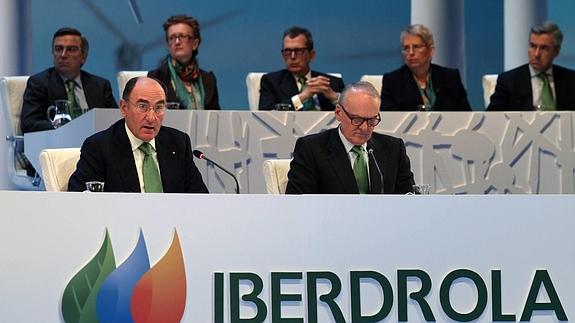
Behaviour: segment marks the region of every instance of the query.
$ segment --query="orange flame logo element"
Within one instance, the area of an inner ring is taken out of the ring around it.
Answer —
[[[135,323],[148,323],[163,322],[168,323],[181,321],[185,309],[186,297],[186,283],[185,266],[181,248],[177,232],[175,231],[171,246],[164,256],[147,272],[142,277],[135,286],[131,301],[131,309],[132,317]]]

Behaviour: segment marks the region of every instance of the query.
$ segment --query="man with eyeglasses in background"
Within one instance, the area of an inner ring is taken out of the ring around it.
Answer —
[[[81,150],[81,155],[76,170],[69,179],[68,191],[85,191],[87,182],[92,181],[104,182],[104,190],[110,192],[143,192],[188,193],[209,193],[194,162],[189,135],[180,131],[162,125],[167,106],[165,87],[160,81],[146,77],[138,77],[127,81],[120,103],[120,110],[124,118],[118,121],[107,129],[91,136],[84,141]]]
[[[379,112],[380,102],[379,92],[368,82],[358,82],[346,86],[335,107],[335,117],[340,123],[337,128],[299,138],[296,143],[288,175],[287,194],[405,194],[413,191],[414,181],[404,143],[401,139],[373,132],[381,120]]]
[[[529,63],[503,73],[498,76],[495,92],[491,96],[487,111],[521,111],[544,110],[575,110],[575,71],[553,64],[554,59],[559,55],[563,38],[563,34],[557,25],[552,22],[545,22],[531,28],[529,38],[528,57]]]
[[[58,30],[53,34],[52,46],[53,66],[37,74],[30,76],[23,97],[23,103],[21,115],[21,128],[23,133],[45,130],[54,129],[53,123],[47,119],[47,107],[54,105],[55,100],[68,100],[71,104],[71,117],[73,118],[92,108],[118,108],[108,80],[81,70],[88,57],[89,45],[87,40],[77,29],[65,27]]]
[[[268,73],[261,78],[260,91],[259,110],[270,110],[275,109],[277,104],[289,104],[295,111],[333,111],[340,92],[344,87],[343,79],[311,70],[310,64],[316,56],[313,39],[309,30],[301,27],[291,27],[284,32],[283,39],[282,55],[286,68],[279,71]]]

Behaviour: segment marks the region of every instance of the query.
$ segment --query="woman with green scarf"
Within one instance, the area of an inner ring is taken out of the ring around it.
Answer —
[[[213,72],[207,72],[199,68],[197,58],[198,50],[201,40],[199,23],[195,18],[185,15],[176,15],[169,18],[163,25],[165,32],[169,54],[157,69],[149,72],[148,76],[158,79],[167,86],[167,101],[172,102],[179,102],[179,109],[210,110],[220,110],[216,78]]]

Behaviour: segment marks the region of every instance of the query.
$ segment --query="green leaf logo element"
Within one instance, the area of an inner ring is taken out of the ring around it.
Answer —
[[[84,267],[73,277],[65,288],[62,300],[62,315],[66,323],[85,323],[90,322],[99,323],[96,312],[96,301],[99,290],[102,283],[109,274],[116,269],[115,259],[107,228],[106,230],[105,239],[97,254],[90,260],[88,264]]]

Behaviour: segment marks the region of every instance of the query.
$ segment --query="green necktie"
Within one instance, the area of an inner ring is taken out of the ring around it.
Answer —
[[[354,176],[355,176],[358,188],[360,194],[364,194],[368,193],[369,187],[368,177],[367,170],[367,166],[365,160],[363,156],[364,150],[362,146],[354,146],[351,150],[356,156],[355,161],[353,167]]]
[[[153,147],[148,143],[146,142],[142,144],[137,148],[145,154],[142,166],[142,170],[144,185],[144,189],[146,193],[157,192],[163,192],[162,184],[157,165],[153,157]]]
[[[78,100],[75,93],[75,88],[76,84],[74,80],[73,79],[69,79],[65,82],[66,86],[67,98],[70,103],[70,115],[72,119],[74,119],[81,115],[82,113]]]
[[[541,95],[541,110],[554,110],[556,109],[552,91],[549,81],[548,76],[546,73],[541,73],[537,75],[543,82],[543,85]]]
[[[307,111],[308,110],[315,110],[315,105],[313,99],[313,97],[311,97],[303,102],[303,107],[301,110]],[[300,77],[298,80],[301,86],[301,90],[300,92],[307,88],[307,81],[305,77]]]

